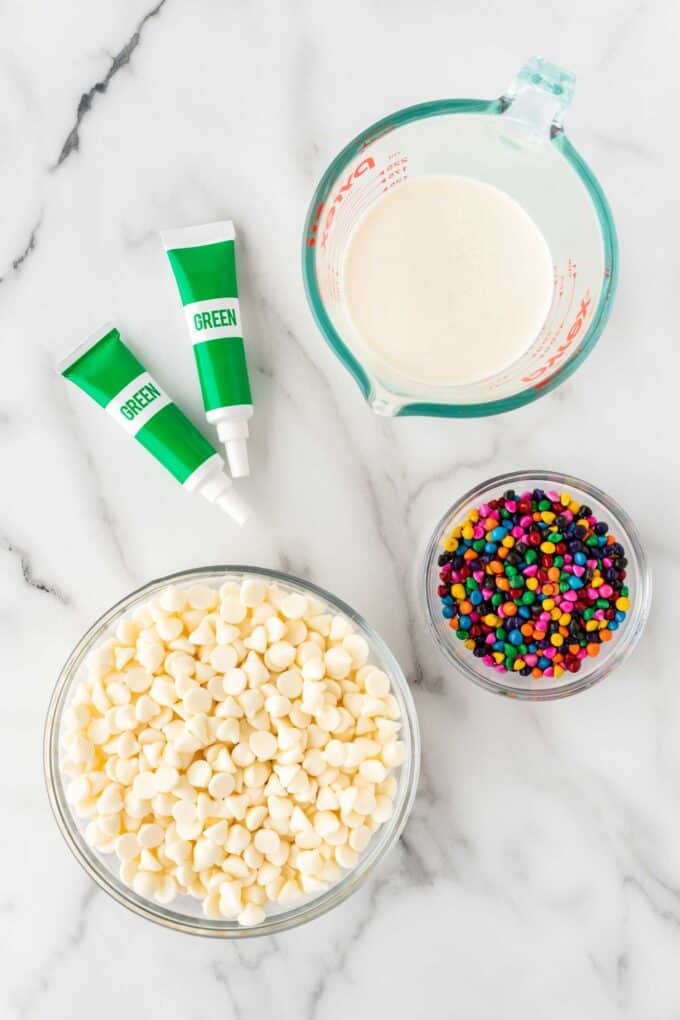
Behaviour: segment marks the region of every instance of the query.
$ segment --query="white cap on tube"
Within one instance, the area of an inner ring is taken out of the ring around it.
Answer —
[[[251,514],[250,508],[240,495],[231,489],[228,489],[214,501],[221,509],[231,516],[233,520],[241,526],[247,521]]]
[[[248,505],[238,493],[234,491],[231,481],[222,469],[218,467],[218,471],[211,471],[198,485],[195,490],[202,495],[209,501],[215,504],[232,517],[235,522],[242,526],[250,516],[251,511]],[[219,466],[221,458],[215,458]]]
[[[218,437],[225,447],[227,457],[231,474],[234,478],[249,476],[249,461],[246,441],[249,435],[248,420],[243,418],[226,418],[217,423]]]

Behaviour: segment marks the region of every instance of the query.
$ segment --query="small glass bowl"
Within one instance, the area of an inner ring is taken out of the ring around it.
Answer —
[[[527,470],[498,475],[468,491],[448,509],[435,528],[427,548],[422,579],[422,593],[427,619],[434,638],[444,654],[459,672],[486,689],[505,696],[534,701],[555,700],[589,688],[609,674],[628,657],[640,638],[649,614],[652,589],[651,575],[636,527],[625,511],[612,499],[598,488],[573,476],[551,471]],[[568,492],[592,509],[597,518],[610,524],[610,530],[624,547],[628,564],[626,568],[631,605],[625,620],[596,658],[585,658],[579,674],[566,672],[559,678],[522,677],[517,673],[499,673],[477,660],[451,630],[441,611],[441,603],[437,590],[439,583],[438,555],[442,552],[442,540],[472,509],[504,492],[508,487],[523,491],[538,488]]]
[[[212,566],[178,573],[152,581],[122,599],[94,623],[77,644],[60,673],[49,706],[44,735],[44,764],[49,800],[58,825],[72,853],[92,879],[119,903],[141,916],[175,930],[191,934],[220,938],[245,938],[282,932],[318,917],[339,904],[355,891],[396,842],[406,823],[415,798],[420,766],[420,737],[415,707],[406,678],[394,657],[382,640],[362,618],[345,603],[312,584],[277,571],[245,566]],[[315,596],[337,613],[346,616],[369,643],[372,661],[389,675],[393,693],[400,707],[403,728],[400,737],[406,745],[406,760],[394,773],[398,781],[393,815],[376,833],[355,868],[321,894],[305,899],[287,910],[270,904],[270,913],[262,923],[251,927],[240,926],[236,921],[204,917],[199,901],[180,895],[170,908],[138,895],[120,880],[116,855],[97,853],[84,839],[85,820],[76,818],[65,795],[65,780],[60,767],[60,733],[63,714],[81,677],[84,662],[90,651],[114,630],[119,620],[147,601],[169,584],[184,586],[199,583],[216,586],[227,580],[241,580],[245,577],[261,578],[268,583],[279,582],[290,590]]]

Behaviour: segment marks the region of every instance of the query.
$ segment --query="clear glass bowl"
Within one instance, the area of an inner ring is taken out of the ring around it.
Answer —
[[[345,603],[312,584],[277,571],[245,566],[212,566],[178,573],[152,581],[127,596],[110,609],[91,626],[73,650],[59,676],[49,706],[44,735],[44,765],[49,799],[56,821],[72,853],[94,881],[119,903],[143,917],[182,932],[220,938],[245,938],[278,933],[318,917],[339,904],[355,891],[395,843],[404,828],[415,798],[420,766],[420,737],[414,703],[404,674],[387,646],[365,621]],[[390,676],[393,693],[401,710],[403,729],[401,736],[406,746],[406,762],[395,772],[398,782],[394,814],[377,832],[355,867],[324,892],[286,909],[269,906],[271,912],[263,922],[253,927],[242,927],[237,922],[203,916],[199,902],[187,896],[178,898],[170,908],[136,894],[119,879],[117,857],[98,853],[84,839],[84,822],[74,816],[65,794],[65,784],[60,767],[60,732],[63,714],[80,679],[84,662],[89,652],[112,632],[119,621],[169,584],[184,585],[199,583],[216,586],[229,579],[241,580],[245,576],[262,578],[268,583],[279,582],[290,590],[314,595],[336,612],[346,616],[366,639],[371,649],[371,659]]]
[[[610,497],[593,485],[572,476],[553,471],[527,470],[498,475],[468,491],[448,509],[436,526],[428,545],[422,577],[422,595],[429,627],[442,652],[459,672],[486,689],[505,696],[534,701],[555,700],[589,688],[609,674],[628,657],[639,640],[649,615],[652,590],[651,575],[636,527],[625,511]],[[569,492],[592,509],[596,516],[610,525],[610,530],[624,547],[628,564],[626,568],[631,605],[625,620],[596,658],[586,658],[578,675],[565,672],[561,678],[542,678],[522,677],[515,673],[499,673],[481,663],[452,632],[441,612],[441,603],[437,590],[439,583],[438,557],[442,550],[441,541],[473,508],[503,493],[508,487],[523,491],[539,488]]]
[[[329,165],[311,198],[303,234],[302,271],[308,302],[324,339],[357,382],[367,402],[378,415],[470,417],[496,414],[517,408],[550,392],[572,374],[595,346],[607,320],[615,291],[618,268],[617,239],[611,211],[598,181],[565,133],[563,119],[574,93],[574,75],[541,58],[531,58],[501,97],[492,100],[452,99],[421,103],[381,118],[348,143]],[[490,184],[511,196],[529,214],[546,239],[554,265],[554,296],[547,320],[527,352],[508,368],[475,383],[431,385],[402,376],[369,347],[355,329],[343,298],[343,260],[355,228],[365,211],[390,190],[416,178],[445,174],[467,177]]]

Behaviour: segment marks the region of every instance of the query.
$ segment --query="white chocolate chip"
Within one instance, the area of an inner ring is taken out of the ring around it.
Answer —
[[[240,584],[228,579],[217,591],[208,585],[172,586],[117,625],[115,635],[93,651],[62,722],[62,769],[70,781],[66,794],[78,817],[89,819],[84,838],[101,853],[116,853],[122,879],[140,895],[166,904],[181,894],[199,898],[207,916],[237,918],[241,924],[261,924],[267,902],[293,903],[303,895],[316,895],[355,865],[378,827],[391,817],[399,784],[391,771],[404,763],[407,748],[399,738],[400,710],[386,673],[370,661],[370,645],[345,616],[329,613],[318,599],[249,577]]]

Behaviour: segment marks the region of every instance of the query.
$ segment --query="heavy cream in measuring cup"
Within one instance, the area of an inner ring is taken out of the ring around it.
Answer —
[[[546,241],[534,222],[516,201],[497,188],[472,179],[437,174],[408,181],[384,195],[366,211],[356,225],[347,248],[342,271],[343,300],[349,316],[361,340],[392,368],[409,379],[431,384],[463,385],[488,377],[508,367],[530,348],[547,318],[553,291],[552,259]]]

